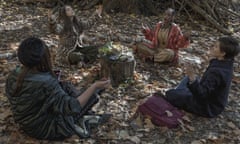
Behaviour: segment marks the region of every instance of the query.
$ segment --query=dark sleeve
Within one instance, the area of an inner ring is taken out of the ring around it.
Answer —
[[[81,107],[79,101],[75,98],[70,96],[64,91],[60,85],[57,80],[53,80],[52,82],[48,82],[48,84],[46,84],[45,91],[45,92],[48,96],[48,97],[45,103],[44,102],[44,106],[48,108],[48,110],[52,111],[54,113],[58,113],[66,115],[71,115],[75,114],[80,113],[81,109]]]
[[[80,24],[81,28],[85,30],[85,29],[89,29],[96,23],[98,19],[96,15],[92,15],[89,19],[88,17],[88,20],[78,20]]]
[[[55,20],[50,19],[49,22],[49,28],[51,32],[60,35],[58,34],[62,34],[63,30],[63,24],[59,22],[58,22]]]
[[[84,21],[82,20],[79,22],[82,29],[88,29],[93,25],[93,21]]]
[[[191,84],[188,85],[189,88],[193,95],[196,96],[197,99],[204,99],[210,96],[214,90],[215,91],[221,85],[222,77],[220,73],[216,70],[212,69],[214,70],[209,70],[209,71],[206,76],[205,76],[203,80],[196,80]]]

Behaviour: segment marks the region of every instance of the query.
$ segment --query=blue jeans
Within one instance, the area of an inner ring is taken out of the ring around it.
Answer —
[[[202,112],[201,107],[198,103],[194,96],[188,87],[189,77],[185,76],[181,81],[178,86],[174,89],[171,89],[166,92],[166,99],[173,105],[179,108],[187,111],[193,113],[200,115],[202,115]]]
[[[191,105],[193,96],[187,85],[189,81],[189,79],[186,75],[181,81],[177,87],[175,89],[171,89],[166,92],[166,99],[172,104],[177,107],[185,109],[188,105]]]
[[[174,89],[186,89],[187,87],[187,83],[188,85],[189,80],[188,76],[186,76],[181,80],[180,84]]]

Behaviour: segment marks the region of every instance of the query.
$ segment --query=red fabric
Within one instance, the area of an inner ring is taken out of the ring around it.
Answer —
[[[148,98],[148,100],[139,106],[137,111],[141,113],[142,115],[146,116],[150,116],[151,118],[152,123],[158,126],[166,126],[169,128],[173,128],[177,127],[180,123],[179,120],[181,120],[184,115],[184,113],[183,113],[166,101],[163,97],[155,95],[151,96],[153,97]],[[165,111],[168,111],[172,113],[172,116],[168,116],[167,112]]]
[[[189,44],[190,43],[189,40],[184,37],[179,26],[174,23],[173,23],[170,31],[168,35],[168,39],[167,48],[175,51],[175,57],[173,61],[174,62],[176,62],[178,59],[178,52],[179,48],[186,48]],[[149,29],[145,29],[143,30],[143,34],[144,34],[146,39],[151,41],[153,43],[149,44],[144,44],[146,45],[150,48],[158,48],[158,33],[162,25],[162,22],[158,22],[154,30]]]

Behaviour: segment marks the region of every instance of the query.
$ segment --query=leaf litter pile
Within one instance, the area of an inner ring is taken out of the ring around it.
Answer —
[[[224,112],[216,118],[209,119],[186,113],[183,123],[177,129],[169,129],[165,127],[157,127],[152,124],[150,119],[146,119],[143,125],[139,126],[140,120],[138,119],[134,120],[138,127],[131,126],[128,122],[129,118],[133,115],[139,103],[145,98],[149,96],[156,91],[163,91],[176,86],[184,75],[184,63],[189,62],[194,63],[197,74],[202,74],[208,64],[208,57],[207,52],[214,42],[221,34],[214,29],[203,25],[193,26],[184,17],[179,15],[176,20],[183,31],[192,31],[191,44],[187,49],[180,50],[180,64],[176,67],[165,65],[156,64],[149,62],[144,62],[136,58],[137,65],[134,75],[134,80],[121,84],[118,88],[108,88],[102,93],[100,102],[94,109],[99,113],[107,112],[113,114],[112,119],[106,124],[93,131],[92,139],[80,140],[76,135],[61,142],[57,142],[38,140],[26,136],[23,132],[18,130],[18,126],[14,122],[8,101],[4,93],[5,81],[7,74],[18,64],[16,56],[16,50],[21,40],[31,35],[36,35],[46,41],[54,55],[55,50],[58,44],[58,37],[50,33],[47,26],[47,15],[48,9],[41,4],[29,4],[27,5],[1,1],[0,8],[0,72],[0,143],[38,144],[62,143],[66,144],[79,143],[89,144],[98,143],[150,144],[156,144],[173,143],[182,144],[189,143],[193,144],[218,143],[240,143],[240,86],[240,59],[236,57],[235,69],[232,87],[229,97],[229,103]],[[153,26],[157,22],[162,19],[162,16],[147,17],[119,13],[111,15],[104,14],[91,29],[84,31],[87,38],[86,44],[103,44],[111,40],[129,46],[136,42],[140,42],[143,38],[141,31],[141,23],[146,23]],[[99,61],[96,62],[83,68],[63,69],[63,74],[62,79],[70,81],[79,88],[86,86],[90,84],[99,77],[98,75],[100,68]],[[77,11],[78,16],[83,19],[87,19],[91,15],[94,10]],[[240,39],[240,32],[233,34]],[[170,111],[167,115],[171,115]],[[200,21],[199,23],[205,23]]]

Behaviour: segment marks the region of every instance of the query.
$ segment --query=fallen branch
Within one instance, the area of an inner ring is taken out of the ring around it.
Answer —
[[[231,34],[231,33],[228,29],[224,28],[221,24],[217,23],[219,22],[217,21],[213,18],[200,7],[194,3],[187,0],[185,1],[189,6],[193,7],[191,8],[193,9],[208,21],[220,31],[225,34]]]

